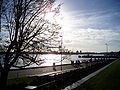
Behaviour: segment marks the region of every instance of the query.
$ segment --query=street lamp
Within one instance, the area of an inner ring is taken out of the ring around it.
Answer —
[[[105,46],[106,44],[106,51],[108,54],[108,44],[106,42]]]
[[[63,38],[64,37],[60,36],[61,38],[61,72],[62,70],[62,50]]]

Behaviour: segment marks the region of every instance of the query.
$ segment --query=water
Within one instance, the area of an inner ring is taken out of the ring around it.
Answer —
[[[28,66],[29,67],[34,67],[47,66],[52,66],[54,62],[56,66],[57,65],[61,65],[61,61],[62,59],[62,64],[71,64],[71,61],[77,62],[75,61],[78,60],[82,62],[83,60],[86,61],[90,59],[91,58],[78,58],[79,54],[78,56],[78,54],[74,55],[76,54],[72,55],[62,55],[62,56],[59,54],[45,54],[43,55],[38,55],[38,59],[44,59],[44,63],[39,66],[35,64]],[[0,57],[0,61],[2,61],[2,55],[0,55],[1,59]],[[87,54],[83,54],[81,55],[80,56],[86,55]],[[12,69],[16,69],[14,68],[12,67]],[[94,55],[95,55],[95,54],[94,53]]]
[[[71,64],[71,61],[75,61],[79,59],[78,56],[79,55],[62,55],[62,56],[59,54],[46,54],[42,55],[38,55],[38,60],[39,58],[45,61],[44,62],[44,63],[39,66],[53,66],[53,63],[55,63],[55,65],[61,65],[61,61],[62,59],[62,64]],[[32,65],[28,67],[39,67],[35,64]]]
[[[61,65],[61,60],[62,60],[62,64],[71,64],[71,61],[77,62],[75,61],[78,60],[82,62],[84,59],[86,61],[90,59],[91,58],[78,58],[79,55],[64,55],[60,56],[62,55],[56,54],[46,54],[44,55],[40,55],[40,58],[45,60],[43,64],[40,65],[43,66],[52,66],[54,62],[56,66],[57,65]],[[32,65],[32,67],[33,67],[37,65]],[[82,54],[81,56],[83,56]],[[62,56],[62,59],[61,58]]]

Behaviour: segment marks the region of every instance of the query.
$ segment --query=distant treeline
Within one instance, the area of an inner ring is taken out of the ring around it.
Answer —
[[[86,55],[93,54],[109,54],[120,55],[120,51],[118,52],[102,52],[98,53],[94,52],[58,52],[54,51],[52,52],[20,52],[23,54],[27,54],[25,53],[30,54],[88,54]],[[0,52],[0,54],[6,54],[6,52]],[[10,52],[13,53],[15,52]]]

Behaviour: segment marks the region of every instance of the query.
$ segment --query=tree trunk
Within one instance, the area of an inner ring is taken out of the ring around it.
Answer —
[[[7,81],[8,75],[9,70],[5,69],[4,69],[2,70],[1,70],[0,83],[0,90],[4,90],[5,89],[7,85]]]

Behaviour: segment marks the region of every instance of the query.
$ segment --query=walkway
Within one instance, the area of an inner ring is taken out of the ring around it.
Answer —
[[[61,67],[60,65],[56,66],[54,69],[53,66],[49,66],[37,68],[29,69],[20,70],[16,70],[10,71],[8,77],[9,79],[22,77],[31,76],[38,76],[50,74],[56,73],[60,73],[61,71]],[[72,69],[77,69],[75,67],[69,64],[65,65],[62,66],[62,71],[67,70],[68,70],[68,71]]]

